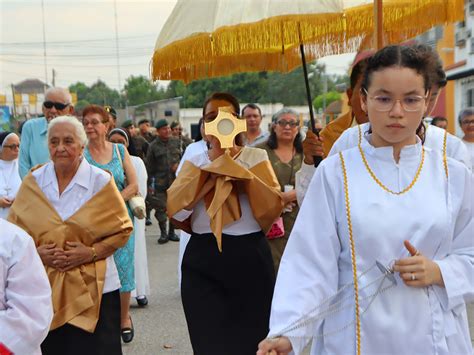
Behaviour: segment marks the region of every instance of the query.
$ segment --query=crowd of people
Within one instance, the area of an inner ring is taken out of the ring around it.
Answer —
[[[462,140],[447,132],[447,119],[438,116],[427,122],[447,81],[439,56],[427,46],[415,44],[359,53],[352,64],[347,94],[350,110],[320,130],[304,132],[298,112],[285,107],[272,116],[269,130],[263,129],[261,107],[252,103],[240,108],[239,100],[230,93],[214,92],[203,103],[198,135],[193,141],[183,134],[181,123],[159,119],[152,129],[150,120],[127,120],[118,126],[115,108],[90,105],[76,114],[68,91],[57,87],[46,91],[42,116],[25,122],[20,135],[10,132],[0,133],[0,225],[6,237],[0,240],[0,350],[16,354],[122,354],[121,343],[133,341],[135,331],[129,310],[132,295],[141,307],[147,306],[150,289],[146,251],[145,228],[152,223],[152,210],[160,231],[158,244],[179,240],[178,268],[184,313],[195,355],[301,354],[312,340],[311,354],[402,354],[472,354],[466,307],[474,298],[474,223],[473,218],[474,108],[463,108],[458,118]],[[205,129],[222,111],[246,122],[247,130],[235,137],[231,148],[223,148],[220,140]],[[146,205],[146,216],[135,215],[130,200],[142,195]],[[324,158],[319,166],[314,165],[314,157]]]

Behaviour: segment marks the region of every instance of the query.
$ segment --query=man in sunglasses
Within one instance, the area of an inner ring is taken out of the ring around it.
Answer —
[[[56,117],[66,115],[71,115],[75,112],[72,103],[72,97],[68,90],[57,87],[52,87],[46,91],[44,101],[42,107],[42,111],[44,116],[26,121],[22,128],[20,152],[19,155],[19,172],[22,179],[32,167],[49,161],[49,154],[46,138],[48,123]]]

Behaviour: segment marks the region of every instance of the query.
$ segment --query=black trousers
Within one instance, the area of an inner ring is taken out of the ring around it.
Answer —
[[[67,324],[49,332],[48,335],[41,345],[42,355],[110,355],[122,355],[120,332],[120,297],[119,290],[103,294],[102,299],[98,323],[94,333],[90,333],[71,325]]]
[[[199,235],[193,234],[183,256],[181,292],[183,305],[194,354],[199,355],[255,355],[258,343],[266,337],[269,329],[269,318],[275,278],[272,258],[268,243],[262,232],[241,236],[233,236],[223,235],[223,252],[219,252],[214,235],[210,234]]]

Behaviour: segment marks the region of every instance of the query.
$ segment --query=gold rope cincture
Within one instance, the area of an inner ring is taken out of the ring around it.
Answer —
[[[365,167],[369,174],[376,183],[385,191],[395,195],[401,195],[407,192],[414,186],[418,179],[422,169],[424,162],[424,158],[425,154],[423,146],[422,148],[422,152],[420,164],[412,181],[407,187],[402,190],[397,192],[392,190],[387,187],[377,178],[375,174],[370,167],[367,161],[361,145],[358,145],[358,148]]]
[[[350,215],[350,207],[347,182],[347,175],[344,160],[341,152],[340,155],[344,180],[346,211],[350,239],[351,255],[353,266],[353,282],[341,286],[336,294],[328,297],[310,311],[306,313],[304,317],[293,322],[278,333],[280,335],[269,335],[269,339],[276,340],[283,335],[295,338],[306,338],[307,336],[290,335],[292,332],[312,324],[320,320],[326,319],[330,316],[352,307],[352,301],[355,297],[356,308],[356,316],[354,320],[336,329],[327,331],[321,334],[315,334],[310,337],[316,339],[337,334],[356,324],[358,350],[357,355],[360,355],[360,318],[368,311],[376,297],[397,284],[392,267],[386,267],[381,262],[377,261],[369,268],[357,276],[357,272],[355,262],[355,245],[353,239],[352,225]],[[376,266],[382,275],[367,283],[366,285],[359,287],[359,280],[375,268]],[[359,292],[365,290],[377,284],[376,290],[372,293],[364,297],[359,297]],[[354,289],[354,295],[343,295],[343,292],[349,289]],[[364,309],[359,305],[365,301],[367,305]],[[388,285],[384,286],[385,280],[389,281]]]
[[[362,135],[361,126],[359,125],[357,125],[358,129],[358,145],[360,146],[362,142]]]
[[[448,170],[447,157],[447,132],[446,129],[444,133],[443,146],[443,163],[446,176],[447,180],[449,176]]]
[[[346,215],[350,240],[351,256],[352,268],[353,272],[354,288],[355,313],[356,325],[356,354],[359,355],[361,354],[361,345],[360,322],[359,297],[358,281],[357,276],[357,265],[356,260],[355,245],[353,236],[353,232],[351,220],[350,205],[348,186],[347,172],[342,152],[340,152],[339,155],[341,163],[342,173],[343,171],[344,191],[345,197]],[[359,134],[360,132],[360,125],[359,127]],[[361,147],[360,143],[358,147]]]

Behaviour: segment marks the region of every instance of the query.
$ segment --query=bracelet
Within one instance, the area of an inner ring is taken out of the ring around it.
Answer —
[[[92,256],[92,262],[95,262],[97,258],[97,254],[96,251],[94,247],[91,247],[93,255]]]

